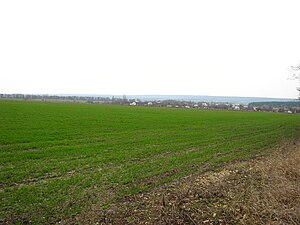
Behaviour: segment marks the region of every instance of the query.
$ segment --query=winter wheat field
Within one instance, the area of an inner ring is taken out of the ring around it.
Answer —
[[[76,224],[92,211],[96,213],[90,217],[89,223],[97,223],[103,215],[101,212],[110,210],[112,206],[129,198],[147,193],[196,173],[203,173],[239,161],[248,160],[268,154],[269,150],[284,143],[296,140],[300,137],[300,115],[252,112],[218,111],[191,109],[181,109],[90,104],[42,102],[7,100],[0,100],[0,190],[1,202],[0,223],[16,224],[46,224],[61,223]]]

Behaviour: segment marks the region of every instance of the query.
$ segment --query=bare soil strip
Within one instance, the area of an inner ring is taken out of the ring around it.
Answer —
[[[80,215],[70,221],[62,221],[59,223],[102,224],[300,224],[300,141],[286,144],[276,149],[270,155],[258,157],[247,161],[233,163],[224,167],[218,171],[211,171],[204,174],[194,174],[171,183],[155,188],[148,192],[128,197],[104,209],[99,206],[92,207],[89,212]]]

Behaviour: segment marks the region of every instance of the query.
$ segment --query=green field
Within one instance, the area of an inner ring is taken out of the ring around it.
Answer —
[[[1,209],[0,220],[12,223],[55,223],[63,219],[70,219],[87,211],[91,205],[109,209],[110,204],[127,195],[131,195],[197,171],[203,171],[233,160],[244,159],[262,153],[267,149],[284,141],[300,137],[300,115],[250,112],[222,111],[215,111],[192,109],[179,109],[80,104],[72,103],[55,103],[0,100],[0,183]]]

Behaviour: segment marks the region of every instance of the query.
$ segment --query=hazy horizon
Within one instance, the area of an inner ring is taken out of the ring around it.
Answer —
[[[0,92],[0,94],[15,94],[34,95],[51,95],[56,96],[54,95],[61,96],[99,96],[99,97],[103,96],[107,97],[108,96],[115,96],[121,97],[125,95],[126,96],[173,96],[195,96],[204,97],[220,97],[239,98],[256,98],[275,99],[283,99],[298,100],[298,98],[296,97],[276,97],[256,96],[237,96],[217,95],[207,95],[203,94],[199,95],[177,94],[125,94],[127,93],[119,94],[112,94],[106,93],[102,94],[92,93],[24,93],[18,92],[4,93]]]
[[[277,102],[296,101],[300,103],[299,99],[293,98],[278,98],[256,97],[233,96],[219,96],[197,95],[126,95],[126,99],[138,99],[142,101],[162,101],[166,100],[185,101],[200,102],[221,103],[244,104],[248,104],[252,102]],[[59,96],[63,97],[64,96],[69,97],[67,96],[88,97],[96,97],[113,98],[111,97],[119,98],[123,98],[123,95],[105,94],[38,94],[45,96]]]

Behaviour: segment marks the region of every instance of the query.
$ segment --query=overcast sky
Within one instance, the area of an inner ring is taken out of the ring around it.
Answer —
[[[193,1],[183,0],[119,1],[57,0],[45,1],[41,0],[30,1],[1,0],[0,5],[0,93],[89,94],[162,94],[279,97],[297,98],[296,82],[287,79],[289,74],[287,68],[300,62],[300,0],[227,0]]]

